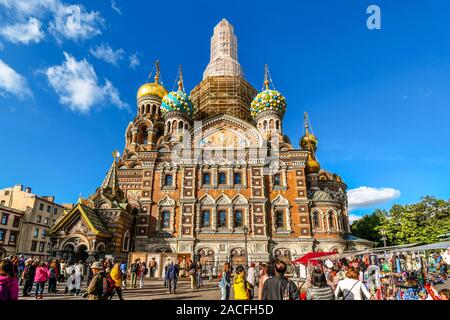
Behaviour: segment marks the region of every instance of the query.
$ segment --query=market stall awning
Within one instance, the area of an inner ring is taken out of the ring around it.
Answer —
[[[403,251],[420,251],[433,250],[446,249],[450,247],[450,241],[443,241],[445,242],[441,242],[423,245],[416,246],[412,247],[402,250]]]
[[[311,252],[306,254],[300,258],[299,258],[291,262],[293,263],[297,263],[305,265],[307,265],[309,261],[317,263],[316,260],[312,260],[312,259],[316,259],[321,257],[328,256],[336,254],[335,252]]]

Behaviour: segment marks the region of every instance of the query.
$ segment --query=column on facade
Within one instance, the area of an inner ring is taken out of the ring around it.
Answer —
[[[215,207],[212,207],[211,211],[212,217],[212,225],[211,223],[212,230],[217,231],[218,227],[216,226],[218,225],[217,222],[217,215],[218,209],[217,211],[217,206],[213,206]]]
[[[291,231],[292,230],[291,225],[291,219],[290,214],[291,216],[290,209],[288,208],[284,209],[286,210],[286,224],[287,230]]]
[[[195,230],[197,233],[200,229],[200,224],[201,220],[200,222],[201,214],[201,205],[199,204],[197,204],[196,207],[195,225]]]
[[[137,128],[132,128],[131,131],[131,136],[132,134],[131,141],[133,143],[137,143]]]

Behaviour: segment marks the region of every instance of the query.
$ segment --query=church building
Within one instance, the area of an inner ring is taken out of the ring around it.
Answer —
[[[288,261],[311,251],[341,251],[367,248],[373,244],[350,234],[346,186],[340,176],[322,169],[316,157],[318,141],[311,131],[307,113],[304,118],[304,133],[298,145],[292,143],[283,132],[283,119],[288,106],[287,99],[278,91],[274,89],[266,66],[264,88],[260,93],[245,79],[238,58],[238,45],[233,26],[224,18],[215,28],[211,40],[210,61],[204,72],[202,81],[188,94],[184,86],[181,67],[178,76],[178,91],[170,92],[161,84],[159,63],[156,64],[154,81],[142,85],[137,92],[137,114],[125,131],[125,147],[122,154],[115,153],[114,161],[103,183],[91,197],[81,200],[57,221],[52,231],[52,250],[56,255],[66,257],[97,258],[108,254],[120,259],[139,257],[145,261],[155,258],[161,265],[170,257],[183,263],[186,259],[199,260],[204,264],[220,266],[226,261],[235,265],[278,258]]]

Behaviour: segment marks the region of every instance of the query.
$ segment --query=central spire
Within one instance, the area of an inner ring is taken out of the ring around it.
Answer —
[[[203,75],[203,80],[211,76],[242,76],[242,71],[238,61],[237,50],[237,38],[234,32],[234,28],[226,19],[222,19],[214,29],[213,35],[211,39],[211,46],[210,61]]]

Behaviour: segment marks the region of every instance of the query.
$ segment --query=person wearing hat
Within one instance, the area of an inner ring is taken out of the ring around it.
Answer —
[[[107,290],[107,286],[108,286],[104,271],[103,272],[103,267],[102,263],[97,261],[93,263],[91,267],[93,274],[93,276],[87,288],[86,292],[88,300],[105,300],[104,294]]]
[[[35,275],[36,267],[37,266],[33,259],[30,258],[25,261],[25,267],[23,273],[22,271],[21,280],[25,281],[22,293],[23,294],[21,295],[25,297],[30,295],[29,294],[32,288]]]

